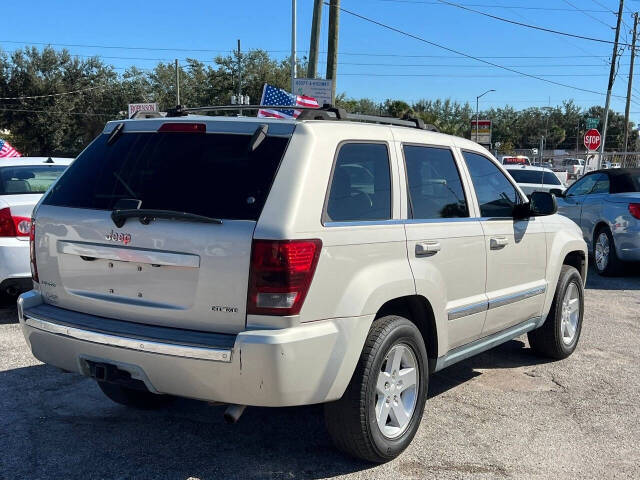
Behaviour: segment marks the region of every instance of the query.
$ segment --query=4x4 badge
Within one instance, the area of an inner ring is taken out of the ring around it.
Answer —
[[[113,230],[105,236],[106,240],[114,242],[120,242],[124,244],[124,245],[128,245],[131,241],[131,234],[128,233],[116,232]]]

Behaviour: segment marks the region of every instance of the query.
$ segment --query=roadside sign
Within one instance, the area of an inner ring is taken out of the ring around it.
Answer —
[[[150,112],[154,112],[158,111],[157,103],[136,103],[132,104],[128,104],[128,118],[132,118],[133,114],[139,111]]]
[[[599,119],[597,118],[586,118],[585,122],[587,130],[588,129],[597,129],[599,123]]]
[[[590,129],[585,133],[584,138],[584,144],[588,151],[595,151],[600,147],[601,143],[601,135],[597,129]]]
[[[296,78],[294,80],[294,95],[303,95],[315,98],[320,106],[332,103],[332,80],[320,79]]]
[[[471,140],[475,141],[482,145],[491,145],[492,124],[492,120],[479,120],[477,123],[477,130],[476,127],[476,120],[471,120]]]

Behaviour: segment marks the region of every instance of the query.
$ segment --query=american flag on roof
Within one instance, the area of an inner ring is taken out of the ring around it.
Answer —
[[[7,142],[1,139],[0,140],[0,158],[17,157],[21,157],[21,156],[20,152],[19,152]]]
[[[295,95],[281,89],[265,83],[260,105],[269,106],[269,105],[290,106],[294,107],[297,106],[319,108],[319,104],[315,98],[302,95]],[[282,110],[260,109],[258,112],[258,117],[265,117],[285,119],[289,119],[296,118],[302,111],[294,109],[288,110]]]

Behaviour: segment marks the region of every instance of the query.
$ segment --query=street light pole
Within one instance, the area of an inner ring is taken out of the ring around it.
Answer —
[[[479,121],[479,99],[488,93],[497,91],[493,89],[491,89],[487,91],[476,97],[476,137],[475,139],[476,143],[478,142],[479,128],[478,129]]]
[[[291,43],[291,91],[295,96],[295,91],[296,65],[296,45],[297,41],[296,36],[296,25],[297,9],[296,0],[292,0],[292,20]]]

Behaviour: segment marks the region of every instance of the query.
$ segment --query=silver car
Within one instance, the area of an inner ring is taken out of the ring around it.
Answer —
[[[585,239],[594,257],[596,270],[603,275],[613,275],[619,271],[622,263],[628,261],[640,261],[640,168],[628,169],[617,168],[590,172],[572,185],[558,198],[559,213],[569,217],[581,227]]]
[[[534,166],[518,165],[508,165],[504,167],[521,188],[528,197],[532,192],[541,191],[557,194],[561,193],[566,187],[553,171],[547,168]]]

